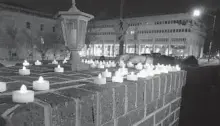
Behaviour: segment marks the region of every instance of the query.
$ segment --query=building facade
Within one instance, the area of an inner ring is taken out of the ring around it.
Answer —
[[[32,55],[35,59],[39,59],[40,54],[34,48],[41,42],[39,38],[43,37],[45,42],[56,43],[56,41],[59,41],[59,37],[60,33],[59,25],[57,25],[57,21],[53,18],[53,15],[47,14],[32,10],[14,6],[1,3],[0,6],[0,49],[1,53],[0,54],[0,58],[3,59],[9,58],[12,52],[16,53],[16,56],[20,59],[26,59],[31,51]]]
[[[203,48],[206,36],[205,27],[200,20],[193,17],[189,14],[182,13],[180,14],[160,15],[156,16],[151,16],[132,18],[128,18],[124,19],[124,28],[126,29],[125,40],[125,49],[126,53],[136,53],[140,54],[153,52],[160,53],[165,55],[186,56],[193,55],[197,57],[201,57],[203,53]],[[110,20],[99,20],[91,21],[88,27],[88,33],[87,38],[90,43],[89,48],[85,49],[82,55],[87,56],[99,56],[103,55],[107,57],[114,57],[119,54],[119,49],[118,34],[117,30],[120,26],[119,23],[119,19],[114,19]]]

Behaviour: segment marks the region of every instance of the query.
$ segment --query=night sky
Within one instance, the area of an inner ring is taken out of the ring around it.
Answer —
[[[148,15],[161,14],[178,13],[182,13],[189,12],[193,7],[202,6],[210,10],[220,8],[220,0],[125,0],[124,11],[124,16],[139,16]],[[120,8],[120,0],[76,0],[77,6],[80,10],[94,15],[96,16],[109,17],[107,18],[115,17],[119,16]],[[14,3],[16,4],[25,6],[29,8],[49,13],[55,14],[60,10],[67,10],[70,8],[71,4],[71,0],[0,0],[0,2],[7,2]]]

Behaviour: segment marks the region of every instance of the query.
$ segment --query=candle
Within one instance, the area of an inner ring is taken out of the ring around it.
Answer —
[[[0,92],[5,92],[7,90],[6,83],[4,82],[0,82]]]
[[[124,62],[122,61],[120,61],[119,64],[120,67],[125,67],[126,66]]]
[[[147,70],[144,69],[140,71],[137,75],[139,78],[146,78],[148,75]]]
[[[97,64],[93,63],[89,66],[91,66],[91,68],[96,68],[96,65]]]
[[[67,59],[66,57],[63,61],[63,64],[67,63]]]
[[[53,64],[58,64],[58,62],[54,59],[52,63]]]
[[[112,82],[123,83],[124,78],[123,77],[120,73],[119,71],[116,71],[114,76],[112,78]]]
[[[106,84],[106,78],[101,76],[101,74],[99,74],[97,78],[96,76],[94,79],[94,83],[97,84]]]
[[[30,64],[30,63],[26,61],[28,60],[24,60],[23,65],[24,66],[29,66]]]
[[[62,66],[61,68],[59,64],[56,68],[54,68],[55,73],[56,72],[63,73],[64,72],[64,68]]]
[[[111,62],[111,67],[116,67],[116,63],[115,62]]]
[[[76,29],[72,29],[71,31],[71,35],[70,38],[71,36],[71,41],[74,42],[76,42],[77,38],[76,37],[77,32]]]
[[[42,65],[42,64],[38,59],[35,63],[35,65]]]
[[[133,81],[137,81],[138,79],[137,75],[134,74],[134,72],[131,72],[131,74],[127,75],[127,80]]]
[[[24,85],[22,85],[20,89],[20,90],[13,91],[12,94],[12,101],[18,103],[27,103],[35,101],[34,100],[34,91],[28,90],[26,89],[28,88]]]
[[[107,61],[107,64],[106,62],[104,66],[107,68],[111,67],[109,63]]]
[[[120,68],[119,67],[119,72],[120,72],[122,76],[123,74],[123,76],[128,74],[128,69],[124,67]]]
[[[132,62],[128,62],[127,65],[127,67],[131,67],[129,68],[134,67],[134,64]]]
[[[49,90],[50,86],[49,81],[45,80],[44,79],[41,75],[38,80],[34,81],[33,82],[33,89],[36,90],[42,90],[40,91],[45,90]]]
[[[103,64],[102,63],[101,61],[98,66],[98,68],[103,69],[105,68]]]
[[[30,69],[26,69],[26,67],[24,65],[22,69],[19,69],[19,74],[22,75],[30,75]]]
[[[112,73],[107,70],[109,69],[106,69],[103,73],[102,71],[102,76],[106,78],[107,77],[109,77],[109,79],[112,75]]]
[[[142,70],[143,69],[143,65],[140,63],[139,63],[134,67],[138,70]]]

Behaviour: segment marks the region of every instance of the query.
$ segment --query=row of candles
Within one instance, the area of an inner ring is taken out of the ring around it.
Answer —
[[[44,79],[41,75],[38,80],[34,81],[33,80],[33,90],[29,90],[26,89],[28,88],[24,85],[23,84],[20,88],[20,90],[13,91],[12,94],[12,101],[18,103],[26,103],[33,102],[34,100],[34,91],[32,91],[34,90],[41,91],[45,91],[50,89],[50,82],[48,80],[44,80]],[[4,82],[0,82],[0,92],[4,92],[7,91],[7,84]]]
[[[24,60],[22,69],[19,69],[19,74],[22,75],[30,75],[30,69],[25,68],[28,66],[30,66],[30,63],[26,60]],[[56,60],[55,60],[51,63],[53,64],[57,64],[57,67],[54,68],[54,72],[64,73],[62,72],[64,72],[64,68],[60,66]],[[42,61],[41,63],[38,59],[35,63],[35,65],[40,66],[38,65],[42,65]],[[63,63],[67,63],[67,59],[64,59]]]
[[[176,71],[180,71],[181,69],[178,65],[174,66],[168,65],[159,65],[161,64],[155,65],[155,66],[151,64],[147,64],[143,65],[140,63],[138,63],[135,67],[132,63],[128,63],[127,66],[130,67],[134,67],[138,70],[139,70],[136,75],[134,72],[128,72],[128,68],[124,67],[126,66],[125,63],[121,62],[119,64],[120,68],[116,71],[114,76],[112,76],[112,73],[108,71],[108,69],[100,74],[99,73],[98,77],[94,78],[94,83],[99,84],[106,84],[106,78],[111,78],[113,83],[114,82],[122,83],[124,79],[124,77],[128,80],[133,81],[137,81],[139,77],[140,78],[154,77],[152,76],[164,73],[172,72]]]
[[[12,101],[18,103],[26,103],[33,102],[34,100],[34,91],[30,90],[27,90],[27,87],[24,85],[23,84],[20,88],[20,90],[13,91],[12,94]],[[41,75],[38,80],[34,81],[33,82],[33,90],[43,91],[51,89],[50,88],[50,84],[48,80],[44,80],[44,79]],[[23,68],[21,69],[19,69],[19,74],[22,75],[30,75],[30,69],[25,68],[31,64],[29,62],[25,60],[23,63]],[[0,82],[0,92],[4,92],[7,91],[7,84],[4,82]],[[56,72],[64,72],[64,68],[59,65],[53,70]],[[38,59],[35,63],[35,65],[42,65],[42,64]],[[55,60],[51,63],[53,64],[57,64],[59,63]],[[64,63],[68,62],[67,61],[66,58],[63,62]]]

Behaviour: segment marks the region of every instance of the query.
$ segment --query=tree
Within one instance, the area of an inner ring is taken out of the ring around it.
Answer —
[[[7,46],[10,54],[9,55],[10,59],[11,57],[13,52],[12,51],[13,49],[18,48],[21,46],[21,43],[19,43],[16,41],[18,33],[18,29],[15,24],[14,20],[13,19],[12,23],[7,24],[5,27],[5,31],[8,36],[10,39],[11,40],[7,42]]]
[[[124,41],[125,37],[128,27],[128,25],[124,20],[120,19],[119,23],[116,25],[115,25],[114,29],[116,33],[117,38],[116,36],[116,38],[119,42],[119,55],[123,55],[124,53],[124,43],[125,39]]]

